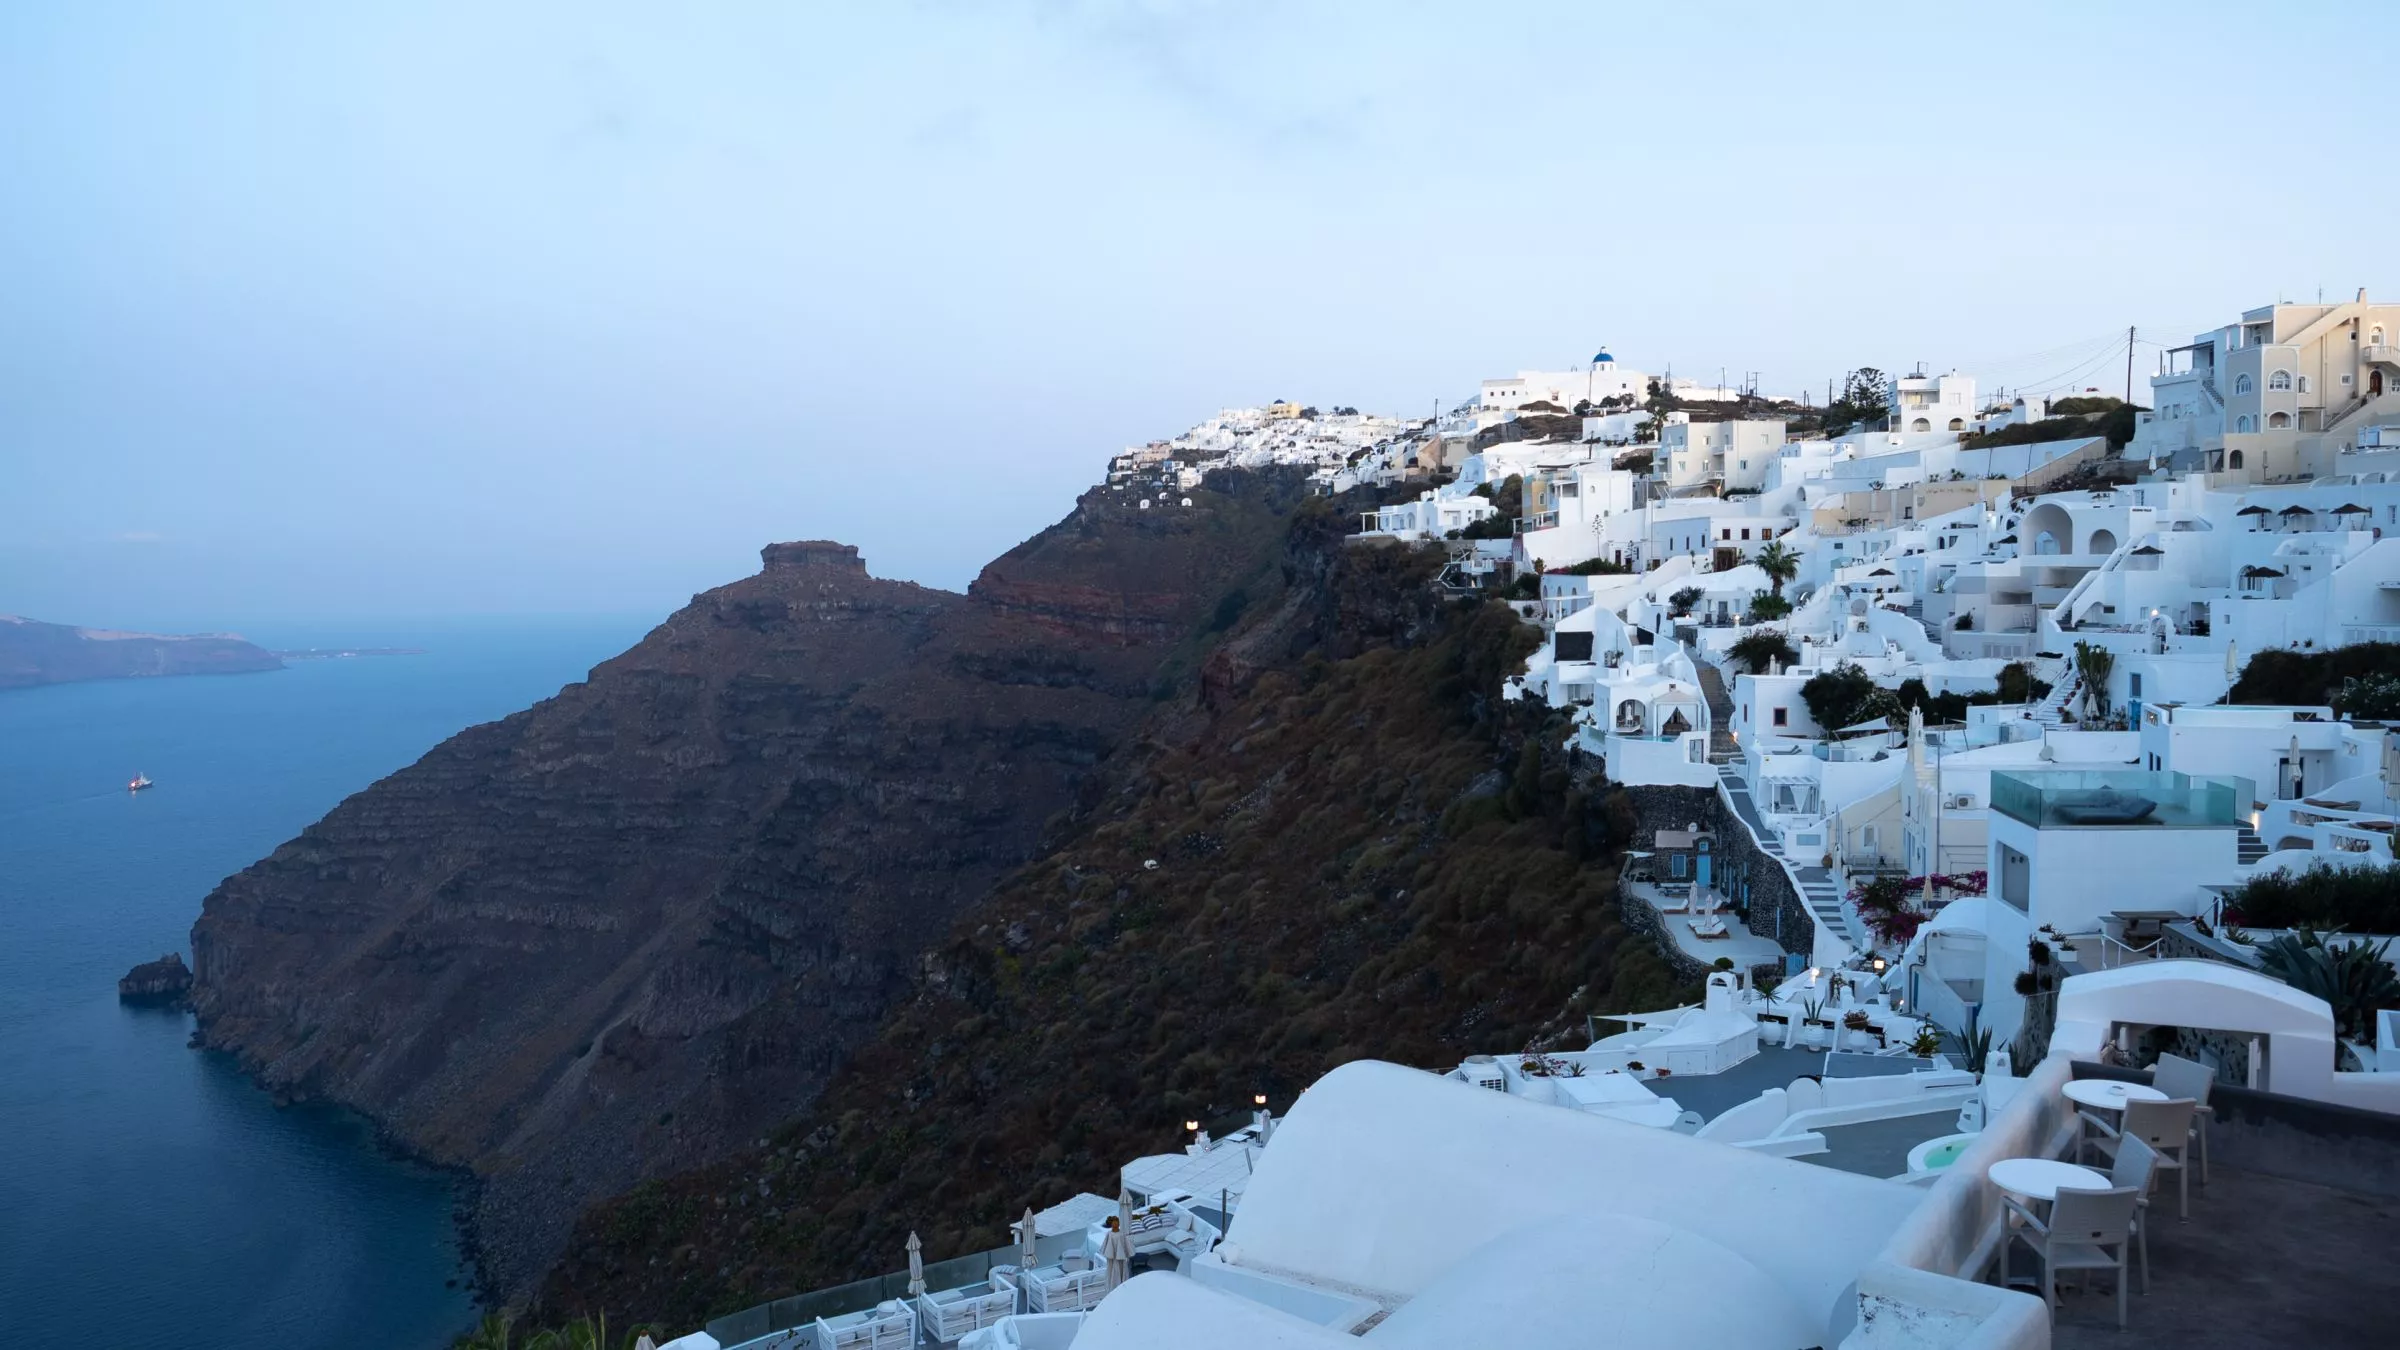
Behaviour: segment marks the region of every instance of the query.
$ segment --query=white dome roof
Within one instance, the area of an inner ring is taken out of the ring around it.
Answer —
[[[1788,1289],[1739,1254],[1687,1230],[1622,1212],[1594,1211],[1520,1227],[1493,1240],[1461,1260],[1363,1338],[1371,1346],[1393,1350],[1440,1350],[1488,1343],[1504,1327],[1508,1345],[1532,1350],[1606,1347],[1610,1350],[1713,1350],[1736,1346],[1806,1346],[1826,1341],[1826,1327],[1800,1307]]]

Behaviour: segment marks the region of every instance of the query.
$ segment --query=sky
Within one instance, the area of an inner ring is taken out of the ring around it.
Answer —
[[[68,622],[210,629],[297,618],[655,612],[754,570],[762,543],[824,536],[858,544],[874,573],[949,587],[1067,511],[1113,453],[1232,407],[1286,397],[1411,415],[1470,397],[1480,377],[1574,366],[1602,346],[1638,370],[1756,375],[1768,392],[1817,391],[1849,367],[1964,369],[1991,386],[2125,379],[2100,353],[2128,327],[2170,344],[2271,300],[2400,293],[2390,238],[2400,186],[2372,149],[2400,27],[2395,4],[1936,5],[1040,3],[704,4],[19,0],[0,7],[0,610]]]

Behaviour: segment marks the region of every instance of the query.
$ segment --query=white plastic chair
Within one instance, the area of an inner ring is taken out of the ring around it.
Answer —
[[[2198,1146],[2199,1177],[2204,1186],[2208,1181],[2209,1126],[2214,1114],[2209,1099],[2217,1075],[2214,1068],[2171,1054],[2161,1055],[2153,1070],[2153,1085],[2171,1098],[2190,1098],[2195,1104],[2194,1138]]]
[[[2128,1139],[2120,1142],[2117,1155],[2111,1168],[2110,1179],[2113,1188],[2132,1188],[2140,1198],[2137,1204],[2134,1231],[2141,1268],[2141,1287],[2145,1296],[2150,1290],[2150,1266],[2146,1243],[2148,1195],[2157,1159],[2157,1153],[2139,1139]]]
[[[2142,1141],[2157,1154],[2153,1167],[2175,1171],[2179,1182],[2179,1220],[2188,1219],[2189,1170],[2185,1158],[2191,1142],[2195,1103],[2186,1098],[2161,1102],[2129,1101],[2124,1109],[2122,1127],[2114,1126],[2090,1111],[2078,1112],[2087,1128],[2082,1139],[2086,1147],[2098,1150],[2114,1162],[2125,1138]]]
[[[2012,1230],[2013,1239],[2024,1242],[2042,1258],[2042,1297],[2056,1316],[2056,1277],[2062,1271],[2110,1270],[2115,1273],[2118,1327],[2124,1329],[2127,1318],[2127,1259],[2141,1192],[2128,1186],[2096,1191],[2060,1188],[2046,1223],[2012,1196],[2003,1195],[2003,1203],[2021,1224]],[[2008,1258],[2013,1246],[2003,1248],[2001,1278],[2005,1286],[2009,1278]]]

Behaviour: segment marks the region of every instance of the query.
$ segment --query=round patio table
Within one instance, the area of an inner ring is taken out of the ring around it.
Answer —
[[[1987,1174],[1991,1181],[2002,1190],[2032,1199],[2054,1201],[2060,1188],[2102,1190],[2110,1188],[2109,1177],[2092,1169],[2073,1164],[2038,1158],[2009,1158],[1991,1164]]]
[[[2114,1112],[2122,1112],[2129,1101],[2162,1102],[2168,1100],[2166,1093],[2145,1085],[2106,1079],[2080,1079],[2068,1082],[2063,1089],[2063,1095],[2069,1100],[2082,1105]]]

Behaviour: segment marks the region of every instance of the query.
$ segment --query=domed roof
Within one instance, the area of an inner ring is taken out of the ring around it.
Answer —
[[[1732,1346],[1809,1346],[1828,1340],[1825,1321],[1809,1316],[1788,1288],[1727,1247],[1670,1224],[1621,1212],[1589,1211],[1513,1229],[1476,1249],[1393,1313],[1364,1339],[1381,1350],[1434,1350],[1489,1342],[1494,1327],[1506,1326],[1509,1345],[1524,1347],[1607,1347],[1611,1350],[1712,1350]],[[1503,1306],[1495,1307],[1495,1291],[1504,1291]]]

